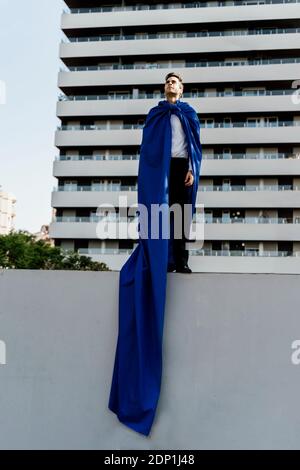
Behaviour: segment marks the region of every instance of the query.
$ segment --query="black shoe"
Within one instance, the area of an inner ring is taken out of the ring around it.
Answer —
[[[176,270],[177,273],[192,273],[192,271],[187,264],[186,265],[177,267]]]
[[[175,272],[176,267],[174,266],[176,265],[169,265],[167,269],[167,272]]]

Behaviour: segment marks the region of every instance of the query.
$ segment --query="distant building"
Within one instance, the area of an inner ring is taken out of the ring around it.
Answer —
[[[49,242],[50,245],[54,246],[54,240],[51,239],[49,235],[49,225],[45,224],[43,226],[42,224],[40,231],[35,233],[34,234],[36,241],[43,240]]]
[[[10,233],[10,231],[14,229],[14,220],[16,215],[15,210],[15,205],[16,201],[15,197],[11,194],[3,191],[0,185],[0,235],[6,235]]]

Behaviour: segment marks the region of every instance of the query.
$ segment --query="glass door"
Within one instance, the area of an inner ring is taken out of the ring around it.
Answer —
[[[66,180],[64,183],[64,191],[76,191],[77,189],[77,181],[75,180]]]
[[[222,223],[230,223],[230,211],[228,210],[223,210],[222,213]]]
[[[222,190],[225,191],[229,191],[231,188],[231,180],[227,178],[224,178],[222,181]]]

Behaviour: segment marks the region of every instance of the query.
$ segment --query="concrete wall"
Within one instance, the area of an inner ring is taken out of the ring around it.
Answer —
[[[118,272],[12,271],[0,271],[0,337],[1,351],[6,351],[6,365],[0,365],[0,449],[228,449],[295,449],[299,449],[300,417],[299,401],[300,375],[299,355],[291,346],[300,336],[299,293],[300,275],[205,273],[188,275],[171,273],[168,278],[164,338],[164,365],[161,395],[152,431],[149,437],[142,436],[124,426],[107,407],[117,336]]]

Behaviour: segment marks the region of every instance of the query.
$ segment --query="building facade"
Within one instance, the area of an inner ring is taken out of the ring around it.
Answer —
[[[0,235],[7,235],[10,231],[14,229],[14,223],[16,214],[15,209],[15,205],[16,201],[15,197],[11,194],[1,190],[0,186]]]
[[[180,73],[185,81],[182,101],[186,101],[197,111],[201,124],[201,139],[203,156],[197,201],[199,208],[196,218],[204,221],[204,242],[189,243],[190,265],[194,271],[222,270],[223,263],[247,266],[250,256],[260,269],[267,257],[277,270],[286,263],[300,263],[300,124],[300,106],[297,93],[300,77],[300,0],[275,0],[188,2],[153,2],[77,0],[66,0],[67,9],[62,13],[61,28],[65,36],[60,46],[60,58],[64,64],[59,73],[58,83],[61,93],[57,105],[57,115],[62,122],[54,137],[58,152],[53,171],[58,183],[52,194],[52,206],[56,214],[50,225],[50,237],[64,249],[71,249],[105,262],[113,269],[120,269],[136,244],[136,240],[122,234],[122,224],[137,224],[133,212],[126,213],[120,208],[120,196],[124,196],[127,207],[137,203],[137,174],[142,130],[147,112],[163,98],[165,76],[171,71]],[[100,235],[97,228],[104,216],[119,230],[109,238]]]

